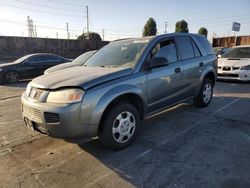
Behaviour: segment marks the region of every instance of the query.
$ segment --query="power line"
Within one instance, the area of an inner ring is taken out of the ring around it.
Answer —
[[[1,6],[4,6],[14,8],[20,9],[27,10],[38,13],[43,13],[55,15],[69,17],[81,17],[82,19],[82,16],[72,15],[59,14],[52,12],[43,11],[31,9],[17,6],[5,4],[4,3],[0,3]]]
[[[56,30],[61,30],[65,31],[65,28],[61,27],[52,27],[40,25],[39,24],[37,25],[36,23],[36,27],[41,28],[49,29]],[[13,24],[27,26],[24,22],[20,22],[12,21],[4,20],[0,19],[0,22],[8,23]],[[71,31],[76,31],[81,32],[82,30],[75,29],[71,29]]]
[[[50,6],[45,5],[32,2],[29,2],[21,0],[15,0],[21,3],[32,5],[42,7],[53,9],[62,10],[72,11],[77,12],[83,12],[80,10],[71,9],[65,8],[61,8]]]
[[[73,3],[69,3],[56,0],[48,0],[48,1],[59,4],[63,4],[71,6],[78,6],[78,7],[83,5],[79,4]]]
[[[224,21],[235,19],[243,19],[247,17],[245,16],[250,16],[250,14],[241,14],[243,15],[232,16],[222,17],[207,19],[191,20],[185,20],[189,23],[202,23],[206,22],[204,23],[219,21],[219,22]],[[173,21],[168,22],[175,25],[176,21],[171,20]],[[250,17],[246,18],[249,19],[249,18]]]

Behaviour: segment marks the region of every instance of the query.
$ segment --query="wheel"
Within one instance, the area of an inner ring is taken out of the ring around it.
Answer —
[[[17,83],[19,80],[19,74],[17,72],[13,71],[10,71],[6,73],[4,77],[5,82],[11,84]]]
[[[101,128],[99,132],[99,138],[103,145],[107,147],[115,150],[119,150],[126,147],[130,144],[132,143],[136,136],[139,129],[140,123],[139,113],[138,112],[136,108],[132,105],[130,103],[122,102],[123,103],[118,103],[113,106],[109,110],[105,115],[105,116],[102,123],[101,121]]]
[[[213,92],[213,84],[211,80],[209,79],[205,79],[199,92],[198,96],[194,98],[194,104],[198,107],[202,108],[203,107],[207,107],[211,101],[212,100]]]

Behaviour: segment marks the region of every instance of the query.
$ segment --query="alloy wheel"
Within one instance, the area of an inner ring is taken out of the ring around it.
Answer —
[[[207,103],[211,100],[212,94],[212,87],[210,83],[206,83],[205,87],[204,85],[203,94],[203,99],[205,103]]]
[[[130,112],[127,111],[120,113],[116,118],[113,123],[112,133],[113,137],[114,138],[116,142],[121,143],[126,143],[132,137],[135,132],[136,124],[135,118],[133,114]]]

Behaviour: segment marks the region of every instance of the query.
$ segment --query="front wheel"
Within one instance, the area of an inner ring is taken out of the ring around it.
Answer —
[[[212,100],[213,92],[213,84],[211,80],[209,79],[205,79],[200,90],[198,95],[194,99],[194,104],[198,107],[202,108],[203,107],[207,107],[211,101]]]
[[[119,150],[126,147],[127,146],[132,143],[136,136],[139,128],[140,122],[139,114],[136,108],[132,105],[129,103],[123,102],[113,106],[105,115],[104,119],[101,125],[101,128],[99,132],[99,138],[103,145],[107,147],[115,150]]]

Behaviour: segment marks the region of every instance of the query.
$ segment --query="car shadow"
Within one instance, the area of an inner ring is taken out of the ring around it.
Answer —
[[[232,80],[222,79],[218,79],[220,80],[217,80],[217,82],[228,83],[232,83],[245,84],[249,84],[250,82],[250,80],[248,81]]]
[[[140,169],[137,169],[138,165],[148,165],[152,163],[158,163],[157,155],[159,154],[159,147],[165,142],[169,140],[171,142],[166,145],[164,143],[164,153],[161,153],[160,156],[165,155],[167,160],[175,160],[170,157],[183,150],[186,150],[185,146],[190,149],[193,147],[188,145],[192,142],[192,137],[198,137],[201,135],[196,135],[196,129],[180,136],[182,132],[196,124],[200,121],[206,119],[211,120],[213,125],[211,131],[216,133],[215,130],[222,127],[220,120],[225,114],[229,118],[234,118],[233,114],[226,114],[234,109],[235,113],[238,113],[236,108],[238,105],[227,108],[228,112],[220,115],[219,112],[215,114],[215,112],[229,104],[237,99],[237,97],[222,97],[215,97],[209,107],[201,109],[195,107],[192,102],[185,103],[166,111],[162,112],[144,120],[141,127],[140,133],[134,143],[125,149],[119,151],[115,151],[105,148],[96,137],[88,141],[77,143],[81,149],[90,154],[124,180],[135,186],[142,186],[141,178],[139,178],[140,174]],[[201,126],[196,127],[204,137],[208,130],[202,130],[201,127],[206,125],[202,122]],[[212,158],[209,162],[216,168],[216,162]],[[239,117],[239,120],[243,122],[245,121]],[[104,174],[103,179],[108,177]],[[245,103],[243,98],[241,103]],[[145,155],[149,153],[149,157]],[[172,169],[172,167],[164,167]],[[245,116],[245,113],[240,115]],[[145,168],[140,166],[143,170]],[[194,182],[197,180],[190,180]],[[143,159],[140,158],[144,155]],[[232,120],[235,122],[238,120]],[[191,150],[186,152],[192,152]],[[176,158],[178,164],[180,164]],[[165,178],[168,178],[167,174]],[[149,185],[153,187],[153,184]],[[172,165],[176,163],[171,163]]]

